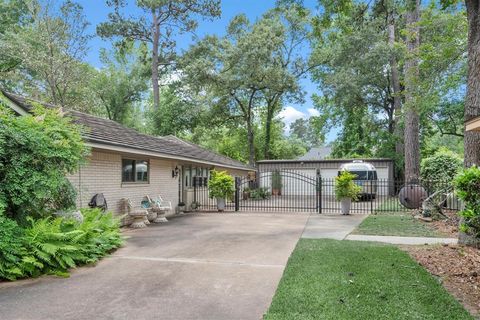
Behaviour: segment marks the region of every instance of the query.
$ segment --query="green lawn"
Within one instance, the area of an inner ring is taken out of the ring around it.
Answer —
[[[375,213],[390,212],[402,212],[406,213],[410,211],[404,207],[404,206],[400,204],[398,197],[391,197],[386,199],[385,199],[379,204],[375,210]],[[377,201],[381,201],[380,199]]]
[[[400,236],[438,237],[445,236],[425,223],[415,219],[410,214],[388,213],[384,214],[371,215],[365,219],[363,221],[352,233],[355,234],[371,235]]]
[[[264,318],[269,319],[394,319],[433,319],[473,319],[463,307],[425,270],[410,258],[408,254],[393,246],[365,242],[301,239],[290,258],[271,305]]]

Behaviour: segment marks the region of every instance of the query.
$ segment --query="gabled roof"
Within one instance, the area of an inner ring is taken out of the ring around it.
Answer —
[[[162,157],[177,158],[197,162],[209,163],[220,166],[243,170],[252,170],[254,169],[240,162],[206,149],[190,142],[188,142],[174,136],[156,137],[140,133],[133,129],[125,127],[114,121],[72,110],[65,112],[74,119],[74,122],[83,126],[87,129],[84,133],[84,138],[95,146],[101,145],[110,146],[114,146],[137,150],[141,153],[146,152]],[[31,112],[32,106],[31,100],[18,95],[2,91],[3,94],[15,104],[27,112]],[[47,107],[53,108],[56,107],[50,104],[40,103]]]
[[[314,147],[310,149],[307,153],[302,156],[299,157],[298,160],[323,160],[329,156],[331,156],[330,155],[332,151],[332,147],[326,146],[323,146],[319,147]]]

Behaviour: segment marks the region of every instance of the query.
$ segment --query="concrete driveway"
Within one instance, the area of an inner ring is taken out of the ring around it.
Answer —
[[[84,267],[74,271],[70,278],[43,277],[35,280],[26,280],[13,283],[0,283],[0,319],[223,319],[260,319],[268,307],[289,257],[304,229],[308,214],[242,214],[203,214],[180,217],[171,220],[168,224],[152,225],[146,229],[125,232],[130,238],[125,246],[93,267]]]

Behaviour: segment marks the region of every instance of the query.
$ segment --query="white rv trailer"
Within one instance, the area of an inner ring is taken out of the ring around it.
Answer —
[[[358,185],[362,188],[361,194],[361,198],[375,199],[377,192],[377,180],[378,180],[376,168],[370,163],[365,162],[362,160],[355,160],[352,162],[341,165],[340,169],[338,173],[339,174],[343,171],[347,171],[351,173],[356,175],[355,182]]]

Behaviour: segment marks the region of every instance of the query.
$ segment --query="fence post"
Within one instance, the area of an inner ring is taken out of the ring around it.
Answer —
[[[322,212],[322,179],[320,174],[320,170],[317,169],[316,185],[317,203],[317,210],[320,215]]]
[[[236,212],[239,211],[240,193],[240,184],[241,178],[239,177],[235,177],[235,210]]]
[[[371,187],[369,199],[370,201],[370,214],[373,214],[373,204],[376,199],[378,189],[378,185],[377,188],[377,189],[375,193],[375,197],[374,199],[373,187]],[[378,180],[377,181],[378,183]]]
[[[194,200],[192,201],[197,202],[197,183],[196,178],[198,177],[193,177],[192,182],[193,182],[194,194]]]

